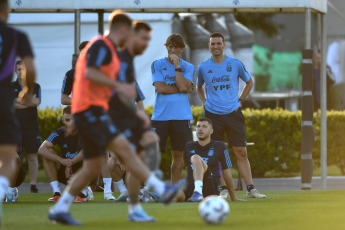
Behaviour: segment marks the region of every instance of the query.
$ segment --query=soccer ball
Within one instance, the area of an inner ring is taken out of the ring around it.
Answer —
[[[199,205],[199,214],[204,221],[208,224],[219,224],[225,221],[230,213],[230,209],[229,205],[227,201],[221,197],[214,195],[205,198]]]

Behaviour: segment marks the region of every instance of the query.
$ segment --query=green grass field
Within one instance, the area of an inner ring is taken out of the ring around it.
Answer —
[[[71,209],[72,215],[78,220],[84,223],[84,227],[72,227],[75,229],[100,229],[105,230],[110,229],[125,230],[136,229],[165,230],[172,229],[182,230],[187,228],[188,230],[195,229],[199,230],[206,229],[266,230],[299,229],[307,230],[326,229],[334,230],[337,229],[345,229],[345,191],[263,191],[268,197],[267,199],[257,200],[251,199],[246,202],[230,202],[230,207],[231,211],[229,217],[223,224],[216,226],[206,225],[199,216],[197,211],[198,203],[177,203],[167,207],[162,204],[150,203],[142,205],[149,214],[157,218],[158,223],[131,223],[127,221],[127,215],[128,203],[122,203],[121,204],[102,200],[103,193],[95,193],[95,200],[87,203],[78,204],[74,204]],[[70,228],[61,225],[53,224],[47,220],[47,215],[48,209],[53,205],[46,202],[51,194],[45,194],[20,194],[19,199],[17,203],[7,204],[3,204],[3,222],[2,229],[34,230],[45,229],[53,230]],[[244,198],[245,192],[236,192],[240,198]]]

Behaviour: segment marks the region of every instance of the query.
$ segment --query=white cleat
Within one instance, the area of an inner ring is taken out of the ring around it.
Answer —
[[[266,195],[262,194],[260,194],[258,190],[254,188],[255,189],[252,189],[249,193],[247,190],[246,197],[249,198],[266,198]]]
[[[115,200],[115,198],[112,194],[111,192],[107,192],[105,193],[104,194],[104,200]]]
[[[225,199],[230,198],[230,197],[229,193],[227,189],[223,189],[220,193],[220,196]]]

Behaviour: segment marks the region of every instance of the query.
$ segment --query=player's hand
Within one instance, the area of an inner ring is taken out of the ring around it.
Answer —
[[[245,202],[247,200],[241,199],[240,199],[236,197],[235,199],[232,199],[232,201],[237,202]]]
[[[61,162],[61,164],[67,167],[71,167],[73,164],[72,160],[70,159],[62,159]]]
[[[18,99],[18,103],[24,105],[28,105],[32,104],[33,98],[31,92],[27,89],[29,88],[25,87],[19,92]]]
[[[136,111],[136,113],[137,117],[143,121],[143,128],[149,128],[150,124],[150,120],[145,112],[145,111],[139,109],[139,110]]]
[[[70,179],[73,175],[72,167],[66,167],[65,170],[65,175],[66,179]]]
[[[180,59],[179,56],[178,56],[175,54],[170,54],[168,57],[168,58],[173,64],[176,68],[179,68],[180,67],[179,64]]]

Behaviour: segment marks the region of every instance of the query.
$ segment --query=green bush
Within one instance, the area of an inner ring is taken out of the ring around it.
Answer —
[[[300,171],[301,163],[300,154],[301,156],[301,112],[292,112],[281,109],[265,109],[261,110],[245,109],[243,113],[245,117],[247,136],[247,142],[251,142],[255,144],[248,147],[248,157],[250,161],[253,175],[255,177],[263,177],[268,171],[277,173],[283,176],[288,176]],[[345,176],[345,137],[344,133],[345,127],[345,112],[333,111],[329,111],[327,115],[328,117],[328,139],[328,165],[337,165],[341,170]],[[48,108],[44,110],[39,110],[39,121],[42,138],[44,140],[48,137],[50,133],[63,125],[61,120],[62,114],[62,109]],[[314,116],[315,142],[313,154],[313,161],[318,167],[320,164],[320,112],[316,112]],[[162,161],[161,168],[164,173],[165,178],[170,178],[170,168],[171,162],[170,149],[171,149],[169,140],[166,149],[166,153],[162,157]],[[192,107],[193,120],[192,124],[204,115],[203,107]],[[145,108],[146,113],[151,117],[153,110],[153,105]],[[233,163],[236,167],[236,160],[232,153],[231,158]]]

